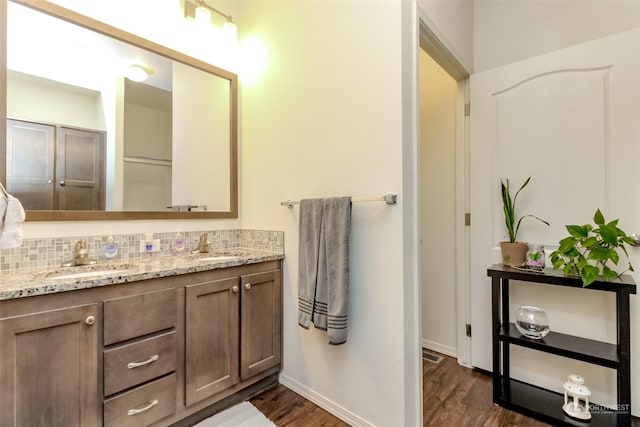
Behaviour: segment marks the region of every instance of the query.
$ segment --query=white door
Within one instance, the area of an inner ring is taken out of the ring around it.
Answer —
[[[566,235],[565,224],[590,224],[596,208],[601,208],[607,220],[621,218],[620,227],[630,234],[640,232],[640,192],[639,188],[640,140],[640,28],[539,56],[471,76],[470,208],[471,212],[471,277],[472,365],[491,371],[490,282],[486,274],[487,267],[500,261],[499,241],[506,237],[500,194],[500,178],[509,178],[513,187],[518,187],[529,175],[533,179],[518,198],[518,214],[534,214],[549,220],[551,228],[533,221],[523,223],[517,240],[544,244],[549,254]],[[640,331],[637,327],[632,332],[633,354],[640,354]],[[640,248],[632,248],[631,260],[640,272]],[[640,303],[636,297],[632,302],[632,319],[640,317]],[[640,370],[636,366],[631,383],[640,384]],[[609,324],[603,334],[615,340]],[[566,306],[570,301],[560,301],[557,306]],[[635,273],[635,281],[640,283],[640,274]],[[556,328],[573,328],[570,323]]]

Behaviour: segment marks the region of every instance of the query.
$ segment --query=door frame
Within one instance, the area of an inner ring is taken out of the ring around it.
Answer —
[[[455,215],[456,277],[456,329],[457,359],[459,364],[471,368],[471,337],[467,337],[467,325],[471,325],[470,276],[470,232],[468,223],[470,202],[469,191],[469,172],[470,168],[469,145],[469,106],[469,73],[442,40],[445,39],[435,31],[435,26],[424,11],[418,6],[419,36],[419,47],[432,57],[443,69],[457,81],[455,159]],[[414,179],[418,194],[420,194],[420,184],[417,175]],[[420,154],[420,140],[416,139],[416,152]]]

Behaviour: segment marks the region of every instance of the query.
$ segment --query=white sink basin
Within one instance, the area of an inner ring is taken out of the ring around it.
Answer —
[[[87,278],[101,276],[112,276],[127,271],[126,269],[118,270],[112,270],[99,270],[83,272],[74,273],[66,274],[54,274],[47,277],[55,279],[66,279]]]
[[[242,257],[238,256],[218,256],[212,255],[214,256],[197,257],[193,259],[196,261],[223,261],[236,260]]]
[[[115,276],[131,269],[134,265],[130,264],[113,264],[109,265],[101,264],[96,265],[73,267],[67,267],[54,271],[45,273],[42,277],[49,279],[61,280],[70,279],[77,279],[90,278],[104,276]]]

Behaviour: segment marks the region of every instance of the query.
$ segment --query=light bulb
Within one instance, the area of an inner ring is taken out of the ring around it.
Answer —
[[[125,77],[132,81],[136,82],[140,82],[144,81],[148,78],[149,74],[146,69],[139,65],[132,65],[126,70]]]
[[[237,43],[237,27],[235,23],[231,21],[226,21],[223,26],[223,33],[225,40],[227,40],[235,44]]]
[[[195,14],[194,19],[196,24],[203,27],[208,26],[211,24],[211,11],[203,6],[198,6],[195,10]]]

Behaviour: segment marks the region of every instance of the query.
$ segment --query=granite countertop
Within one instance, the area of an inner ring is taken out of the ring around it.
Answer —
[[[21,270],[1,274],[0,279],[0,300],[5,300],[82,289],[132,282],[149,279],[165,277],[276,260],[284,259],[285,254],[244,248],[215,250],[210,253],[181,255],[146,259],[132,259],[98,263],[93,265],[61,268],[57,267],[41,269]]]

